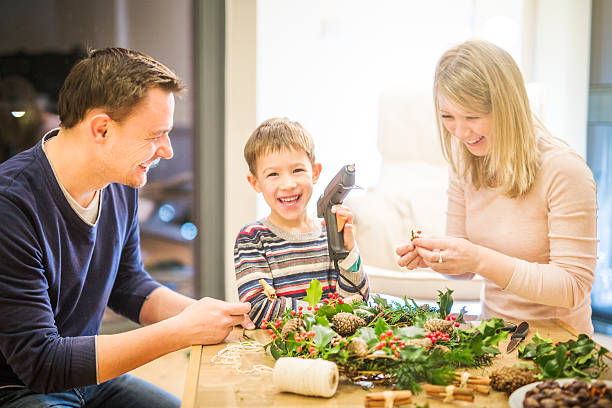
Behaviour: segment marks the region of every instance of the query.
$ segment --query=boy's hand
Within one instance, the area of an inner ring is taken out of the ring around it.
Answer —
[[[331,212],[336,214],[337,219],[343,218],[344,220],[343,236],[344,242],[344,246],[347,251],[351,251],[355,245],[355,228],[353,224],[353,215],[351,211],[346,207],[342,205],[334,205]]]

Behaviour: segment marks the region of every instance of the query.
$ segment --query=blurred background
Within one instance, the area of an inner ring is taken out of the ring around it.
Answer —
[[[612,2],[604,0],[441,0],[429,2],[401,0],[95,0],[0,0],[0,161],[35,144],[45,131],[57,125],[56,108],[58,90],[70,67],[90,48],[117,46],[139,49],[166,64],[188,83],[188,92],[176,103],[175,124],[171,137],[176,157],[151,170],[148,185],[141,190],[140,217],[144,259],[149,272],[169,286],[189,295],[236,299],[233,273],[233,244],[236,233],[243,225],[267,214],[266,204],[251,191],[246,181],[247,169],[242,156],[243,144],[257,124],[272,116],[286,116],[303,124],[315,138],[317,160],[323,163],[323,172],[311,204],[342,165],[356,163],[358,183],[365,191],[350,193],[358,198],[385,182],[385,157],[380,153],[381,95],[399,89],[430,92],[436,60],[449,47],[470,38],[483,38],[507,49],[517,61],[527,82],[538,86],[541,118],[552,133],[565,140],[586,159],[598,183],[599,258],[592,295],[595,327],[600,332],[612,331],[611,209],[612,153]],[[396,157],[414,155],[404,146],[397,146]],[[406,184],[418,174],[395,178]],[[430,141],[431,133],[421,137]]]

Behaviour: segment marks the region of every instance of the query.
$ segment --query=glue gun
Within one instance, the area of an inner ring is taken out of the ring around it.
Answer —
[[[337,261],[345,259],[349,253],[344,246],[343,231],[338,232],[336,214],[332,212],[332,207],[337,204],[341,204],[350,190],[359,187],[355,185],[355,165],[351,164],[343,166],[333,179],[327,186],[317,202],[317,217],[325,219],[327,231],[328,246],[330,257],[333,261]]]

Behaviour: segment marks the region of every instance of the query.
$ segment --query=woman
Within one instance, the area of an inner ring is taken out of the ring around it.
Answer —
[[[397,249],[398,265],[413,269],[418,266],[427,267],[456,279],[471,279],[476,273],[485,278],[484,294],[482,298],[483,318],[498,317],[513,321],[560,318],[581,332],[592,335],[590,296],[596,261],[596,186],[591,172],[582,158],[562,141],[551,136],[531,113],[523,79],[516,63],[506,51],[486,41],[469,41],[447,51],[441,58],[437,66],[434,83],[434,95],[438,128],[443,153],[452,168],[448,192],[447,237],[417,238]]]

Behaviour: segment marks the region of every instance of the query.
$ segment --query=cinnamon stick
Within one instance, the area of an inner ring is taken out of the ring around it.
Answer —
[[[467,381],[468,384],[485,385],[490,385],[491,381],[492,380],[488,377],[474,376],[470,376]],[[458,374],[455,377],[455,381],[461,382],[461,376],[462,375]]]
[[[412,403],[412,395],[411,391],[406,390],[404,391],[389,391],[373,393],[366,394],[365,401],[365,408],[384,407],[386,406],[387,398],[391,399],[393,406],[398,406],[410,404]]]
[[[447,390],[447,386],[442,386],[427,384],[426,383],[423,387],[427,393],[439,393],[446,394]],[[455,387],[453,390],[453,395],[472,395],[473,397],[474,390],[467,388],[463,388]]]
[[[465,387],[466,388],[472,389],[477,392],[488,395],[490,392],[490,388],[486,386],[482,385],[472,384],[468,383]],[[459,382],[455,382],[454,384],[457,388],[461,386]]]
[[[472,395],[453,395],[453,400],[471,402],[475,401],[474,400],[474,396]],[[428,393],[427,396],[433,398],[441,400],[445,400],[448,396],[444,393]]]

